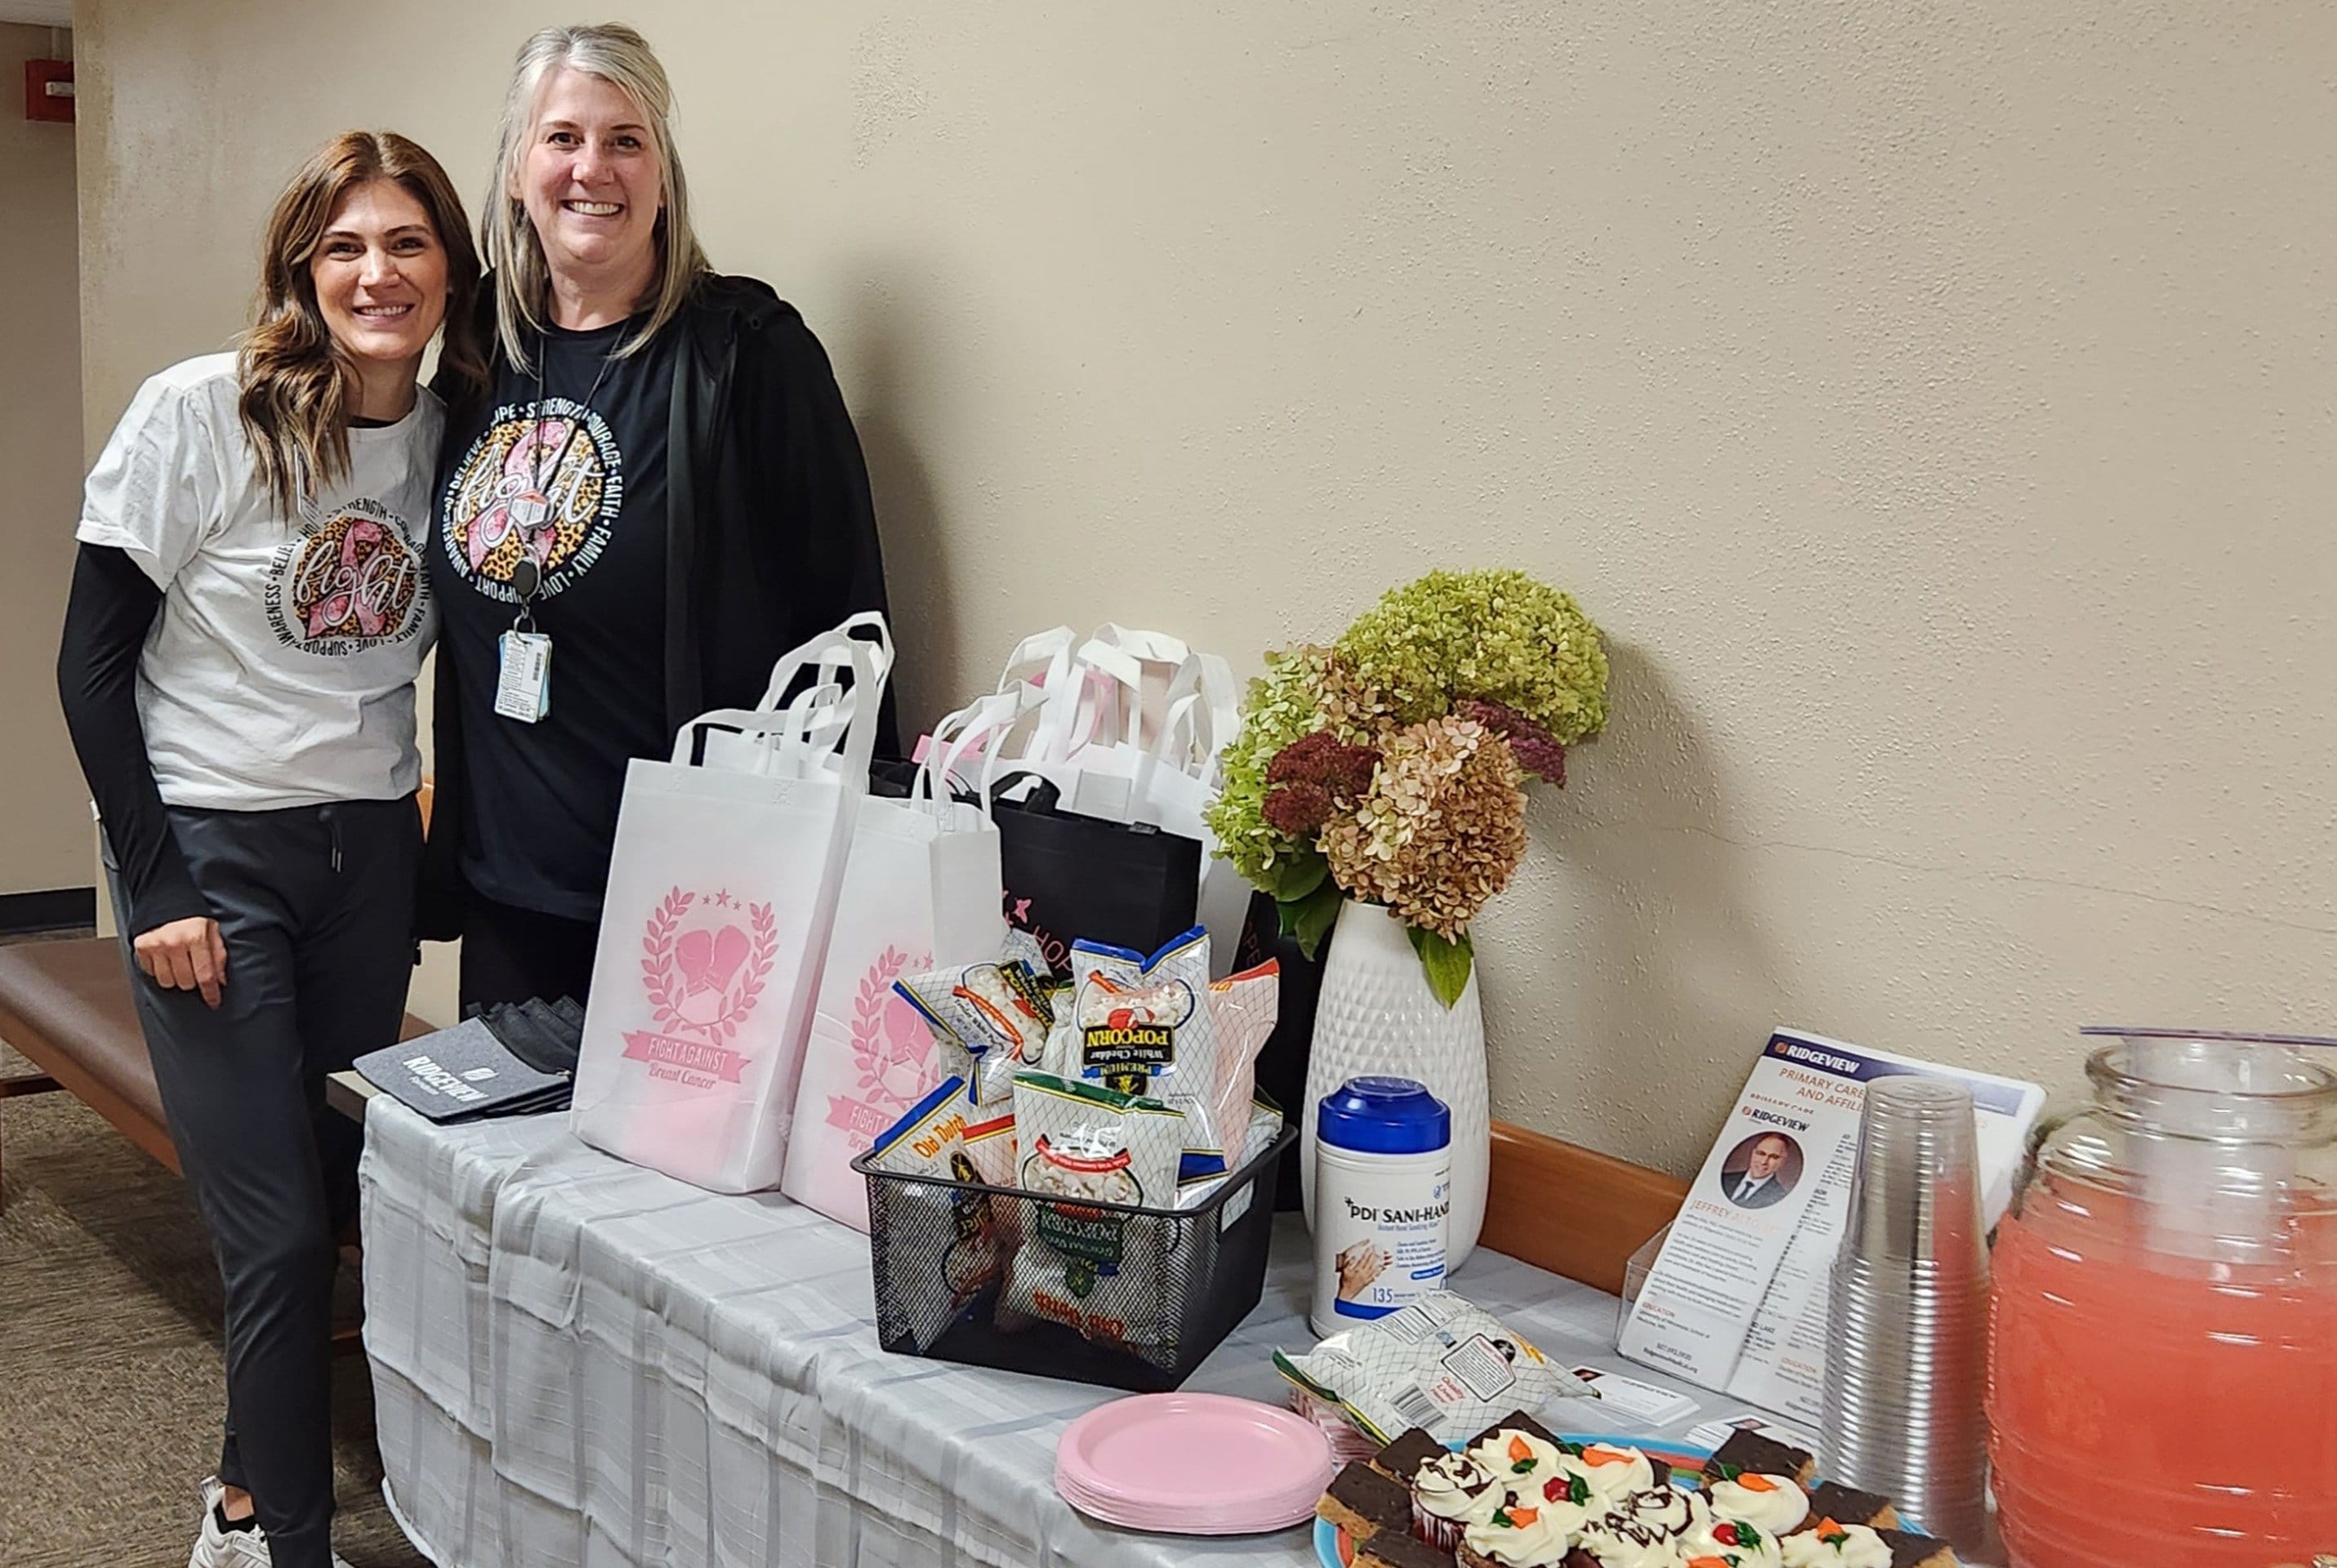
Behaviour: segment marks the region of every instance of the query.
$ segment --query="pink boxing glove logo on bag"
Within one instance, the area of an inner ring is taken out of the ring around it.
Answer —
[[[826,1125],[844,1133],[852,1154],[863,1153],[924,1090],[934,1037],[912,1008],[895,995],[892,983],[902,974],[932,967],[930,955],[913,958],[888,945],[870,969],[857,990],[849,1038],[856,1080],[850,1094],[827,1096]]]
[[[624,1034],[626,1058],[649,1063],[650,1076],[699,1087],[740,1081],[746,1057],[724,1045],[754,1010],[774,963],[777,935],[770,905],[746,903],[724,891],[694,893],[674,887],[652,913],[643,933],[641,967],[645,993],[660,1032],[640,1031]],[[730,911],[746,920],[743,929]]]

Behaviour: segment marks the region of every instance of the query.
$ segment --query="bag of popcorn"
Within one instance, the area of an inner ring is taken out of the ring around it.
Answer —
[[[1081,1082],[1027,1072],[1014,1080],[1015,1115],[1020,1146],[1019,1186],[1055,1201],[1025,1204],[1024,1235],[1010,1272],[1002,1307],[1071,1327],[1092,1340],[1173,1356],[1178,1330],[1176,1307],[1167,1298],[1167,1257],[1185,1222],[1169,1216],[1125,1213],[1131,1208],[1172,1208],[1184,1145],[1183,1115],[1168,1105]]]
[[[1071,948],[1071,1008],[1059,1021],[1048,1042],[1044,1069],[1057,1076],[1162,1102],[1183,1115],[1181,1175],[1189,1181],[1227,1171],[1229,1136],[1237,1154],[1245,1122],[1221,1124],[1218,1108],[1225,1063],[1208,978],[1210,941],[1206,930],[1196,926],[1148,958],[1132,950],[1080,940]]]
[[[896,1341],[904,1334],[920,1353],[927,1351],[1002,1273],[1013,1246],[1012,1232],[999,1211],[1012,1202],[960,1186],[914,1182],[883,1183],[882,1307],[884,1338]],[[1007,1109],[977,1105],[967,1096],[965,1080],[953,1076],[932,1091],[874,1144],[868,1164],[895,1175],[937,1177],[954,1183],[983,1181],[976,1151],[1012,1146],[1012,1115]]]

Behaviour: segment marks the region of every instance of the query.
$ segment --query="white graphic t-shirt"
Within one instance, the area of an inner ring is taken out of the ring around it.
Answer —
[[[86,481],[79,541],[124,550],[165,593],[142,655],[136,693],[150,761],[164,802],[179,806],[252,810],[406,795],[419,785],[414,682],[437,628],[424,559],[444,409],[425,388],[410,414],[389,427],[349,430],[350,468],[287,520],[259,481],[238,413],[235,355],[192,358],[149,379],[135,395]]]

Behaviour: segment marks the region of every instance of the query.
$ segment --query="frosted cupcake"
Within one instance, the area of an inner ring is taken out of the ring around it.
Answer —
[[[1892,1568],[1893,1557],[1890,1547],[1873,1528],[1861,1524],[1843,1525],[1826,1518],[1813,1528],[1786,1537],[1781,1544],[1782,1568]]]
[[[1704,1514],[1704,1500],[1698,1495],[1663,1483],[1627,1497],[1609,1507],[1605,1517],[1618,1522],[1629,1522],[1646,1532],[1678,1537],[1689,1530]]]
[[[1565,1473],[1566,1456],[1556,1445],[1529,1431],[1504,1429],[1487,1437],[1467,1450],[1469,1456],[1511,1492],[1527,1498],[1530,1505],[1540,1503],[1546,1482]]]
[[[1745,1472],[1735,1478],[1713,1481],[1709,1488],[1713,1512],[1721,1518],[1750,1523],[1766,1534],[1781,1536],[1797,1528],[1808,1515],[1808,1499],[1797,1485],[1786,1477]]]
[[[1642,1520],[1628,1504],[1588,1522],[1578,1534],[1579,1553],[1604,1568],[1681,1568],[1686,1561],[1680,1550],[1680,1534],[1665,1521],[1651,1516]]]
[[[1468,1525],[1455,1557],[1462,1568],[1556,1568],[1565,1561],[1586,1516],[1583,1508],[1563,1502],[1534,1502],[1513,1495],[1486,1522]]]
[[[1782,1568],[1783,1558],[1779,1537],[1756,1524],[1727,1517],[1715,1511],[1701,1495],[1694,1499],[1694,1520],[1680,1539],[1680,1553],[1687,1563],[1707,1560],[1733,1563],[1738,1568]]]
[[[1653,1466],[1638,1448],[1594,1443],[1583,1446],[1579,1455],[1569,1453],[1562,1456],[1565,1466],[1572,1473],[1583,1477],[1599,1504],[1610,1507],[1635,1495],[1651,1490],[1655,1484]]]
[[[1446,1453],[1422,1465],[1412,1479],[1412,1504],[1415,1534],[1427,1544],[1448,1552],[1456,1551],[1468,1526],[1488,1523],[1509,1496],[1502,1481],[1468,1453]]]

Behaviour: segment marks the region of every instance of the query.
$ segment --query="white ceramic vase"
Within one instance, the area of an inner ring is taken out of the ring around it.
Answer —
[[[1312,1226],[1315,1197],[1316,1113],[1321,1100],[1351,1077],[1367,1074],[1417,1079],[1449,1107],[1452,1118],[1452,1207],[1447,1250],[1447,1269],[1457,1269],[1473,1251],[1481,1225],[1486,1197],[1490,1144],[1489,1097],[1480,993],[1474,969],[1461,998],[1448,1010],[1432,990],[1403,925],[1385,907],[1350,901],[1342,907],[1324,969],[1310,1052],[1300,1144],[1302,1185],[1308,1224]]]

